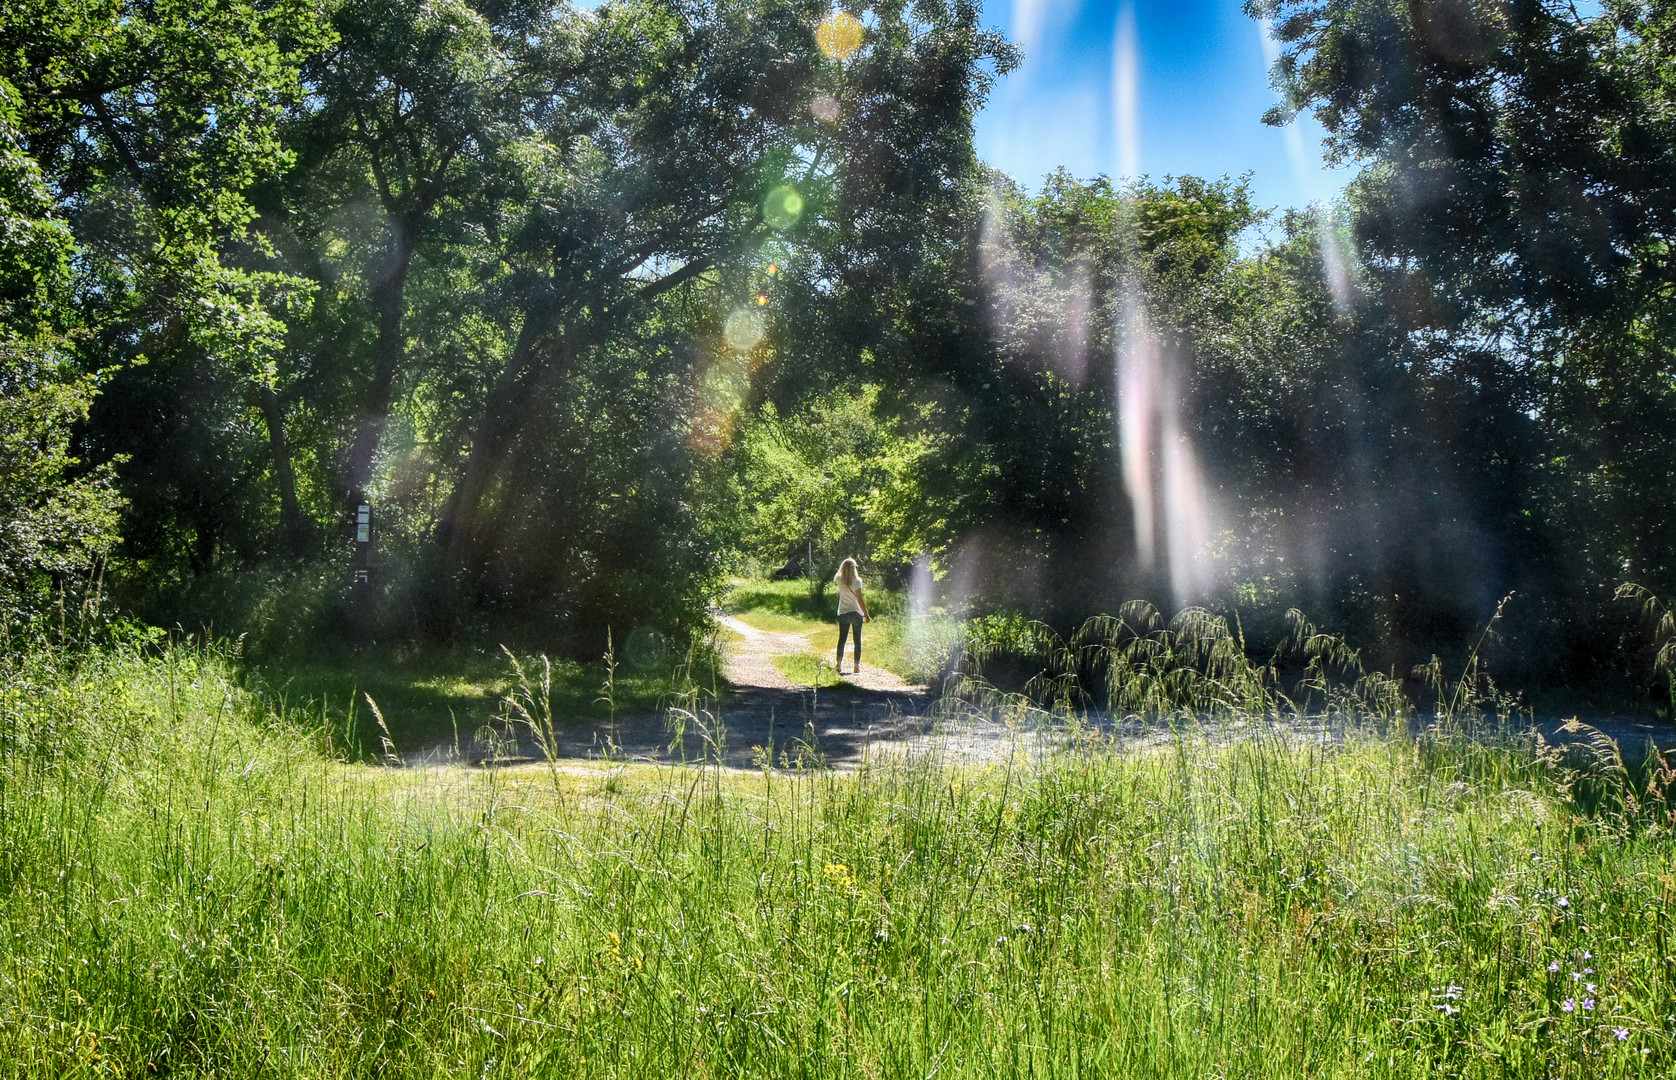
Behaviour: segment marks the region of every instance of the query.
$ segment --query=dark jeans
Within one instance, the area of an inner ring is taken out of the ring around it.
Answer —
[[[837,665],[840,669],[847,633],[853,629],[854,637],[854,663],[858,668],[861,662],[863,616],[859,613],[852,612],[838,615],[839,636],[837,650]]]

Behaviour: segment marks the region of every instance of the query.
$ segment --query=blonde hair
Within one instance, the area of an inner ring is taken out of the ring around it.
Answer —
[[[852,557],[848,557],[843,560],[834,576],[834,581],[853,589],[861,584],[858,567],[856,560]]]

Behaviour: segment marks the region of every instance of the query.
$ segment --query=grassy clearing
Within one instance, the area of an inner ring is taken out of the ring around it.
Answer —
[[[914,683],[933,684],[939,681],[952,661],[959,644],[958,622],[937,613],[914,624],[907,618],[907,605],[903,594],[870,586],[864,591],[874,621],[867,623],[864,634],[864,660]],[[836,646],[836,598],[831,588],[820,602],[812,598],[804,581],[769,582],[740,579],[733,582],[723,609],[761,630],[810,634],[811,647],[817,655]]]
[[[475,732],[504,714],[503,701],[513,687],[507,655],[476,651],[427,651],[371,649],[346,653],[336,661],[263,666],[252,673],[278,712],[307,715],[314,726],[334,733],[335,742],[355,757],[366,757],[381,746],[379,729],[365,698],[375,701],[396,747],[408,752],[470,740]],[[565,722],[605,720],[616,709],[617,713],[650,712],[690,689],[696,679],[708,686],[708,666],[701,656],[698,663],[665,659],[650,668],[638,668],[621,657],[612,669],[604,662],[554,661],[551,698],[554,714]],[[520,660],[533,671],[540,661],[524,656]]]
[[[1667,812],[1581,814],[1575,775],[1527,745],[1353,735],[1340,745],[1275,737],[1220,744],[1188,736],[1149,754],[1117,754],[1093,738],[984,769],[951,768],[933,759],[878,760],[855,774],[575,765],[503,770],[402,771],[334,763],[304,717],[279,715],[217,656],[174,650],[159,654],[37,659],[10,670],[0,697],[0,1076],[473,1076],[894,1077],[1091,1076],[1655,1077],[1676,1069],[1676,884]]]

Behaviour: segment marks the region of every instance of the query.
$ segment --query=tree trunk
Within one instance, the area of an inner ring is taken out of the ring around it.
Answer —
[[[356,436],[350,451],[344,475],[343,496],[351,505],[363,498],[372,477],[373,465],[380,442],[388,421],[395,381],[405,363],[405,344],[403,338],[403,321],[405,310],[405,284],[410,270],[416,230],[392,221],[393,232],[380,275],[370,288],[369,299],[378,317],[379,327],[373,376],[368,385]]]
[[[548,316],[528,312],[508,363],[491,387],[462,473],[443,509],[437,533],[451,560],[457,561],[463,557],[485,495],[528,409],[531,376],[540,366],[537,360],[537,344],[548,322]]]
[[[297,498],[293,466],[285,431],[283,410],[277,393],[268,385],[259,382],[254,388],[253,395],[262,413],[268,434],[276,483],[280,501],[282,550],[286,556],[295,557],[305,554],[309,545],[309,528]]]

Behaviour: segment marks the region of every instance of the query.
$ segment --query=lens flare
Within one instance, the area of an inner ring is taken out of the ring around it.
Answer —
[[[650,626],[641,626],[635,628],[624,641],[623,652],[631,668],[642,672],[658,670],[664,665],[669,651],[668,640],[662,632]]]
[[[994,188],[987,194],[979,235],[979,265],[983,290],[983,309],[995,334],[1003,338],[1015,336],[1028,327],[1042,344],[1051,369],[1073,387],[1079,388],[1087,382],[1092,365],[1090,346],[1096,306],[1091,274],[1087,266],[1077,265],[1058,278],[1046,305],[1035,299],[1039,288],[1034,258],[1011,232],[1002,192]]]
[[[1119,441],[1124,485],[1131,503],[1137,553],[1140,563],[1150,568],[1156,561],[1157,531],[1154,509],[1153,457],[1155,406],[1160,394],[1158,385],[1161,381],[1158,360],[1136,303],[1129,298],[1125,305],[1125,332],[1118,359],[1118,394],[1120,417]]]
[[[1208,549],[1211,539],[1210,513],[1203,478],[1192,442],[1182,420],[1182,390],[1178,374],[1157,341],[1136,298],[1125,300],[1125,324],[1117,364],[1122,475],[1134,518],[1137,557],[1144,568],[1164,570],[1173,601],[1178,605],[1197,602],[1209,592],[1215,572]]]
[[[766,322],[759,312],[746,307],[739,307],[730,313],[724,323],[724,339],[731,348],[742,353],[751,351],[760,343],[766,333]]]
[[[1126,4],[1120,9],[1114,32],[1112,80],[1112,107],[1117,139],[1119,176],[1133,178],[1140,174],[1139,128],[1139,49],[1134,8],[1132,4]]]
[[[768,302],[768,298],[766,294],[759,293],[756,298],[756,301],[759,306],[766,306]]]
[[[1335,212],[1329,207],[1318,206],[1314,211],[1322,267],[1337,316],[1344,318],[1353,314],[1358,292],[1351,270],[1350,254],[1345,249]],[[1294,120],[1283,128],[1284,140],[1294,175],[1300,186],[1310,184],[1320,168],[1306,151],[1299,124]],[[1259,20],[1258,27],[1266,62],[1271,71],[1276,71],[1282,54],[1280,45],[1273,35],[1273,26],[1266,20]]]
[[[746,364],[736,357],[724,354],[714,358],[698,378],[694,390],[694,411],[688,434],[688,443],[701,454],[711,458],[727,449],[734,435],[750,390],[750,373]]]
[[[1355,310],[1356,286],[1350,270],[1350,263],[1333,213],[1328,207],[1317,207],[1316,221],[1323,271],[1336,312],[1341,318],[1350,316]]]
[[[864,33],[861,22],[847,12],[839,12],[823,20],[816,30],[816,41],[822,52],[830,59],[840,61],[847,59],[860,48]]]
[[[922,653],[930,643],[926,622],[930,616],[932,608],[934,578],[929,554],[921,553],[914,562],[911,574],[908,601],[908,648],[911,656]]]
[[[828,94],[822,94],[817,96],[811,101],[810,110],[813,116],[818,120],[824,123],[830,123],[837,119],[840,112],[840,104],[836,98]]]
[[[767,268],[769,275],[776,275],[779,271],[777,264],[771,262]]]
[[[783,185],[772,190],[763,203],[763,218],[773,228],[784,231],[794,226],[802,216],[805,204],[802,195],[794,188],[789,185]]]

